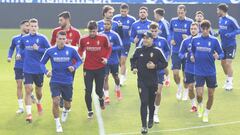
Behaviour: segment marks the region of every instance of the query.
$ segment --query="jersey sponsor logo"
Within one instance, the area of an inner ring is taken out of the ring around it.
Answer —
[[[71,60],[70,57],[54,57],[53,60],[55,62],[69,62]]]
[[[219,25],[219,29],[226,30],[227,30],[228,27],[223,25]]]
[[[211,52],[211,48],[205,47],[196,47],[196,50],[202,52]]]
[[[174,32],[186,33],[187,31],[187,29],[176,28],[172,29],[174,30]]]
[[[100,51],[101,49],[101,47],[86,47],[86,50],[89,51],[94,51],[92,52],[96,51]]]
[[[30,51],[34,50],[33,47],[34,46],[25,46],[26,51],[27,50],[31,50]]]
[[[143,30],[137,30],[137,34],[143,34],[149,30],[147,29]]]

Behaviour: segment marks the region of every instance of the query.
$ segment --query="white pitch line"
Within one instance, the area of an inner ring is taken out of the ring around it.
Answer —
[[[149,134],[154,133],[167,132],[171,132],[182,131],[196,129],[206,128],[213,127],[224,126],[229,125],[240,124],[240,121],[234,121],[230,122],[222,123],[212,124],[200,126],[196,126],[184,128],[170,129],[160,130],[156,131],[152,131],[148,132]],[[109,135],[135,135],[140,133],[140,130],[139,132],[135,132],[121,133],[116,133],[106,134]]]
[[[93,100],[96,113],[97,120],[99,129],[99,135],[107,135],[105,133],[104,124],[101,112],[101,108],[100,108],[98,96],[96,94],[95,90],[95,86],[93,86],[93,91],[92,89],[93,95]]]

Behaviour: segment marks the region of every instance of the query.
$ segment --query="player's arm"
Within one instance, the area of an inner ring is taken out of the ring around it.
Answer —
[[[233,22],[231,24],[234,30],[232,32],[228,33],[225,34],[226,37],[232,37],[237,35],[240,34],[240,28],[237,21],[235,19],[231,21]]]
[[[79,44],[78,52],[81,57],[83,57],[83,52],[85,51],[85,47],[83,41],[84,43],[83,39],[80,39]]]
[[[167,61],[168,60],[170,59],[171,51],[171,49],[167,41],[168,40],[164,40],[164,45],[165,43],[164,48],[164,50]]]
[[[179,54],[180,55],[178,55],[180,59],[183,59],[187,57],[187,53],[186,40],[183,40],[180,47]]]
[[[25,47],[23,39],[21,39],[19,45],[19,47],[16,51],[16,60],[20,60],[21,58],[21,56],[24,52]]]
[[[137,69],[137,61],[139,53],[139,48],[136,48],[134,52],[132,57],[130,58],[131,70],[134,71],[132,70]]]
[[[105,36],[104,41],[104,47],[106,52],[104,53],[103,57],[107,59],[110,57],[112,51],[112,47],[107,37],[105,35],[104,38]]]
[[[174,33],[172,23],[173,23],[171,19],[170,24],[169,32],[168,39],[167,39],[170,44],[171,45],[175,45],[176,44],[174,40]]]
[[[50,43],[52,47],[53,46],[56,44],[56,37],[57,33],[53,30],[51,39]]]
[[[134,42],[135,37],[136,39],[137,34],[136,30],[133,24],[130,31],[130,40],[133,44]]]
[[[168,65],[167,60],[162,50],[159,48],[158,51],[158,58],[157,56],[158,60],[157,59],[158,63],[157,63],[155,68],[158,70],[160,70],[166,68]]]
[[[120,23],[116,23],[118,24],[117,31],[117,32],[122,39],[123,37],[123,29],[121,21]]]
[[[214,54],[215,59],[217,59],[220,60],[224,58],[224,53],[223,51],[220,42],[216,39],[216,44],[215,44],[216,46],[215,46],[215,54]],[[217,55],[216,54],[217,53]],[[217,55],[218,55],[218,56]]]
[[[192,39],[191,42],[190,56],[190,60],[193,62],[195,62],[195,55],[196,49],[194,41],[194,39]]]
[[[119,35],[116,35],[115,38],[117,38],[113,41],[115,41],[115,45],[113,46],[112,47],[112,51],[118,51],[122,49],[123,48],[123,44],[121,39]]]
[[[43,71],[46,76],[49,72],[46,67],[47,66],[45,66],[49,59],[50,58],[49,51],[47,50],[42,57],[40,61],[41,65],[40,64],[42,71]]]
[[[76,45],[78,48],[79,46],[81,35],[80,31],[78,31],[76,35],[76,39],[75,37],[76,41],[77,44]]]
[[[79,69],[79,66],[83,63],[80,56],[79,56],[78,52],[74,49],[73,54],[73,59],[77,60],[76,61],[76,62],[73,66],[75,71],[78,67]]]
[[[44,47],[43,48],[39,47],[35,50],[41,53],[45,53],[45,52],[49,47],[50,49],[50,45],[47,39],[46,38],[45,36],[43,39],[43,45]]]
[[[11,62],[12,56],[14,52],[16,46],[14,42],[14,39],[12,39],[11,45],[10,45],[8,53],[8,62]]]

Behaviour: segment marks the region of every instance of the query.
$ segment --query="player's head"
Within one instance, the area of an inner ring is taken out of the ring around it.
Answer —
[[[217,13],[219,17],[221,17],[225,15],[228,11],[228,5],[224,3],[222,3],[218,5],[217,9]]]
[[[143,35],[143,46],[147,46],[148,47],[153,45],[153,36],[151,32],[149,30],[147,33],[146,31]]]
[[[62,30],[57,33],[57,37],[56,42],[58,47],[61,48],[63,47],[66,41],[66,32]]]
[[[91,37],[95,37],[97,35],[98,31],[98,29],[97,22],[93,20],[91,20],[90,22],[89,20],[87,27],[89,31],[89,36]]]
[[[29,20],[29,25],[30,27],[29,32],[32,34],[36,34],[37,33],[39,28],[38,24],[38,20],[35,18],[33,18]]]
[[[187,10],[186,12],[186,6],[184,5],[179,5],[177,8],[177,12],[178,16],[180,19],[184,19],[186,15]]]
[[[141,20],[145,20],[148,16],[148,8],[144,6],[143,6],[139,8],[139,17]]]
[[[201,11],[197,11],[195,14],[195,21],[199,23],[203,21],[201,20],[204,20],[204,13]]]
[[[161,8],[156,8],[154,11],[154,17],[156,21],[159,21],[163,16],[164,18],[165,10]]]
[[[210,32],[210,30],[211,24],[209,20],[203,20],[201,23],[200,28],[201,26],[202,32],[203,37],[204,36],[208,36]]]
[[[103,5],[102,11],[103,17],[107,19],[112,19],[114,11],[114,8],[113,7],[109,5],[105,5],[104,7]]]
[[[63,28],[64,28],[68,25],[70,24],[71,16],[69,11],[64,11],[58,15],[58,17],[59,25]]]
[[[104,30],[106,31],[110,31],[112,27],[112,20],[108,19],[105,19],[104,22]]]
[[[192,36],[196,36],[198,34],[199,30],[199,26],[197,22],[193,22],[191,25],[190,30]]]
[[[159,32],[159,25],[155,22],[154,22],[150,24],[150,30],[154,39],[155,38],[158,36]]]
[[[129,9],[129,5],[126,3],[122,3],[120,6],[120,12],[121,16],[125,16],[124,17],[128,15]]]
[[[22,20],[20,23],[20,29],[22,33],[27,34],[29,33],[29,27],[30,23],[29,25],[29,20]]]

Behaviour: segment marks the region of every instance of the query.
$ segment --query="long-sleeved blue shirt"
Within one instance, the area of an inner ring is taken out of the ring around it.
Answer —
[[[170,22],[170,39],[173,39],[175,41],[176,45],[171,45],[172,51],[174,53],[179,53],[180,46],[183,40],[182,34],[191,35],[190,30],[191,25],[193,21],[193,20],[187,17],[184,18],[186,19],[181,20],[177,17],[173,18],[172,18]]]
[[[8,58],[12,58],[15,48],[16,50],[16,55],[18,51],[19,52],[21,39],[23,35],[21,34],[19,35],[17,35],[12,38],[12,41],[10,47],[9,46]],[[23,54],[20,60],[15,60],[15,64],[14,68],[24,69],[23,68],[23,62],[24,56]]]
[[[159,36],[164,37],[167,41],[168,39],[169,34],[170,36],[170,32],[169,28],[170,30],[170,25],[168,21],[163,18],[158,22],[160,33],[159,31]]]
[[[122,40],[121,39],[119,35],[115,31],[111,30],[109,31],[105,31],[101,32],[101,33],[106,35],[108,38],[112,47],[112,52],[108,60],[108,64],[119,64],[119,57],[118,53],[120,49],[121,50],[123,46]]]
[[[42,74],[43,72],[41,68],[41,66],[40,61],[43,55],[46,50],[46,49],[50,47],[50,45],[47,39],[44,35],[38,33],[33,35],[30,34],[23,36],[20,43],[20,51],[18,52],[19,54],[24,51],[24,55],[23,72],[25,73],[38,74]],[[39,46],[39,49],[34,51],[33,46],[35,44]]]
[[[41,60],[41,67],[45,74],[48,72],[45,66],[45,65],[48,61],[50,59],[52,67],[52,76],[50,82],[60,83],[65,84],[72,84],[73,80],[73,76],[71,72],[68,69],[69,66],[73,66],[76,71],[76,69],[82,64],[82,61],[78,53],[73,47],[66,45],[65,44],[64,48],[60,49],[56,46],[49,48],[44,54]],[[73,65],[72,60],[74,60],[77,62]]]
[[[118,14],[114,16],[113,19],[115,21],[122,24],[122,26],[123,34],[121,38],[124,46],[129,46],[131,45],[130,34],[129,35],[132,25],[136,20],[133,16],[129,15],[125,16],[121,16],[121,14]]]
[[[204,76],[211,76],[216,75],[215,60],[216,59],[212,56],[215,52],[219,55],[219,59],[221,59],[224,57],[224,53],[218,40],[216,37],[210,35],[206,37],[200,35],[193,38],[192,39],[192,52],[195,59],[194,68],[195,75]]]
[[[192,38],[194,37],[190,36],[189,37],[183,40],[181,45],[180,48],[179,52],[179,56],[181,59],[185,59],[186,61],[184,72],[194,74],[194,61],[193,63],[190,59],[192,52],[191,50],[192,46],[191,44],[192,40]]]
[[[235,18],[232,17],[228,15],[227,15],[223,17],[220,17],[219,20],[219,32],[221,40],[222,46],[224,48],[226,48],[230,46],[236,46],[236,35],[239,34],[240,30],[240,28]]]
[[[150,25],[150,24],[153,22],[147,19],[145,20],[138,20],[134,23],[133,24],[131,29],[130,36],[131,42],[133,42],[136,36],[139,40],[138,43],[136,45],[137,48],[139,45],[140,40],[141,42],[142,36],[145,32],[149,31]]]

